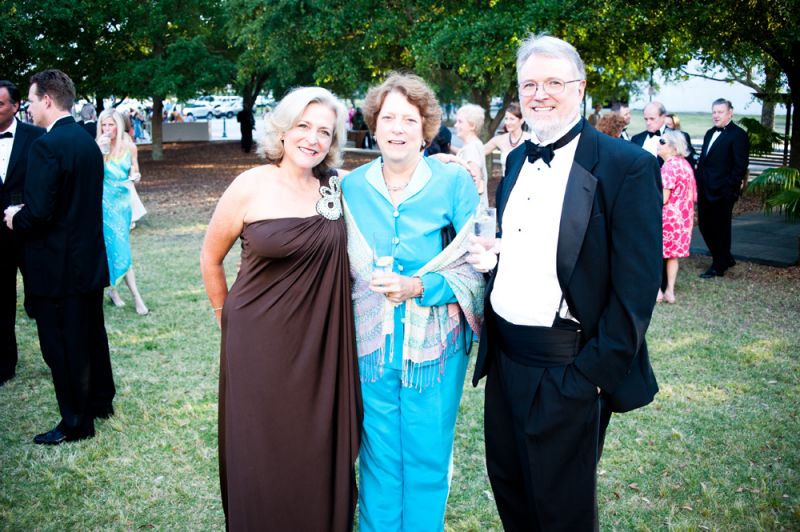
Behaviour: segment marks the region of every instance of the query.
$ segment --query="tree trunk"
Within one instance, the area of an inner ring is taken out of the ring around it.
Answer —
[[[163,158],[162,128],[163,120],[163,98],[154,95],[153,100],[153,113],[151,123],[151,130],[152,150],[151,155],[153,160],[162,160]]]
[[[95,106],[98,117],[100,114],[104,109],[104,99],[103,97],[99,95],[95,97]]]
[[[261,91],[266,80],[266,74],[253,74],[248,82],[244,86],[242,90],[243,106],[245,111],[252,111],[256,105],[256,101]]]
[[[760,117],[761,124],[770,129],[774,129],[775,117],[775,110],[776,104],[772,101],[763,101],[762,104],[761,119]]]
[[[503,103],[502,105],[494,117],[490,117],[490,109],[487,108],[486,115],[489,118],[488,123],[488,134],[487,141],[492,138],[492,137],[504,119],[506,111],[511,102],[517,97],[517,89],[515,81],[503,96]]]
[[[780,91],[780,80],[781,70],[780,66],[771,59],[767,59],[764,66],[765,70],[765,81],[762,89],[758,91],[771,95]],[[761,119],[761,124],[770,129],[774,129],[775,117],[775,109],[776,105],[774,99],[769,99],[769,101],[764,101],[762,106]]]

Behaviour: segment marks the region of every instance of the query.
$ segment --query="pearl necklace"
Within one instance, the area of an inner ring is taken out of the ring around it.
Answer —
[[[512,140],[512,135],[510,131],[509,133],[509,143],[511,148],[513,148],[517,146],[521,140],[524,133],[522,130],[518,138],[515,143]]]
[[[398,192],[403,190],[407,187],[410,182],[410,177],[403,185],[390,185],[386,178],[385,174],[383,172],[383,165],[381,171],[384,182],[389,192]]]

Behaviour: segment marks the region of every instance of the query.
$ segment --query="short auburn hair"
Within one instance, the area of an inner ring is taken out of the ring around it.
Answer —
[[[369,90],[364,103],[364,115],[367,125],[371,132],[375,132],[379,113],[388,94],[395,91],[404,95],[408,101],[418,109],[422,119],[422,131],[425,147],[429,146],[438,133],[441,122],[441,109],[435,94],[422,78],[413,74],[392,72],[382,84]]]

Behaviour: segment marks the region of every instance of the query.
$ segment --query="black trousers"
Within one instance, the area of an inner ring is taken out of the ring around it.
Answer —
[[[485,394],[485,434],[487,469],[498,509],[505,531],[597,531],[596,470],[602,443],[600,438],[611,412],[603,413],[596,387],[571,364],[542,367],[532,367],[512,358],[500,348],[489,370]]]
[[[29,296],[37,324],[40,345],[45,362],[50,367],[59,408],[62,418],[60,424],[62,431],[68,434],[85,434],[94,432],[93,420],[96,413],[109,412],[115,393],[107,336],[104,324],[103,307],[103,289],[86,294],[57,298]]]
[[[252,126],[248,120],[248,124],[242,123],[240,129],[241,133],[241,137],[240,141],[242,152],[248,153],[251,151],[253,143],[253,135]]]
[[[15,237],[6,227],[1,227],[0,232],[0,248],[3,252],[0,261],[0,381],[15,375],[16,366],[18,361],[18,353],[15,332],[17,297],[17,271],[23,272],[23,248],[21,239]]]
[[[700,231],[712,256],[712,267],[718,271],[723,272],[732,264],[733,260],[731,253],[731,230],[732,210],[736,199],[720,199],[711,201],[700,195],[698,199],[698,223]]]

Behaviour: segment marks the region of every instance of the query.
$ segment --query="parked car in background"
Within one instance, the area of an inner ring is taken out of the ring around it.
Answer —
[[[214,113],[217,118],[223,117],[230,118],[234,118],[239,111],[243,110],[243,102],[241,97],[221,97],[219,103],[215,105]]]
[[[182,107],[181,113],[184,119],[191,117],[195,120],[211,120],[215,115],[215,109],[207,103],[196,101],[192,103],[187,103]]]

